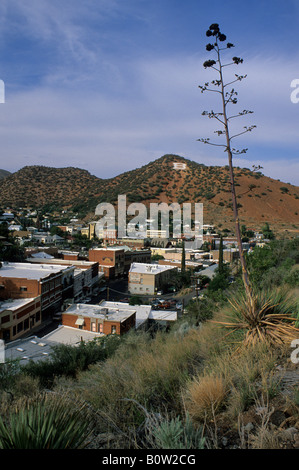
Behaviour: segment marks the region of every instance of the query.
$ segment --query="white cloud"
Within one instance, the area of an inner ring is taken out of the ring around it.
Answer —
[[[227,165],[226,155],[222,150],[203,145],[196,141],[200,137],[213,137],[215,122],[200,115],[203,110],[218,106],[214,96],[199,93],[198,85],[208,80],[200,57],[172,57],[165,58],[157,57],[137,60],[128,64],[121,63],[114,67],[117,84],[109,89],[108,76],[102,77],[103,82],[97,87],[98,73],[88,78],[90,86],[83,87],[84,80],[72,81],[71,87],[61,81],[59,88],[52,85],[56,82],[51,74],[38,89],[15,93],[11,92],[5,104],[0,106],[0,135],[2,150],[7,160],[1,165],[8,170],[16,170],[27,164],[41,164],[53,166],[74,166],[83,167],[100,177],[109,177],[142,165],[166,153],[175,153],[208,165]],[[261,162],[265,174],[298,184],[297,142],[299,106],[290,102],[291,80],[296,77],[296,60],[291,62],[278,58],[265,60],[260,57],[254,57],[243,64],[238,73],[248,73],[248,78],[238,86],[240,102],[237,109],[251,108],[255,113],[237,122],[241,126],[250,123],[257,124],[257,129],[238,140],[241,146],[249,147],[249,154],[242,159],[236,159],[236,165],[248,167]],[[283,159],[285,155],[277,156],[277,152],[285,148],[291,153],[294,147],[293,161],[286,165]],[[63,78],[68,71],[61,66],[59,73]],[[271,156],[272,148],[276,151],[275,155]]]

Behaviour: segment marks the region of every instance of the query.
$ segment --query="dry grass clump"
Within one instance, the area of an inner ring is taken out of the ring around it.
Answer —
[[[208,420],[212,419],[221,408],[227,397],[228,389],[224,379],[219,376],[205,376],[201,377],[198,377],[191,382],[190,383],[187,388],[187,397],[185,403],[186,410],[187,410],[193,420],[198,421]]]

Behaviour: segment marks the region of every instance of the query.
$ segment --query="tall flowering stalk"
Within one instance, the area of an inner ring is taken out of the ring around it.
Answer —
[[[214,131],[219,136],[224,136],[224,143],[211,142],[209,138],[198,139],[200,142],[224,148],[228,156],[232,201],[236,234],[242,270],[242,276],[244,285],[248,299],[252,301],[253,295],[246,263],[243,250],[240,226],[234,176],[233,155],[236,154],[246,153],[247,149],[238,150],[232,147],[232,140],[237,137],[250,131],[257,126],[244,127],[241,131],[234,135],[230,136],[230,120],[243,116],[253,111],[244,110],[236,114],[229,115],[228,110],[228,105],[235,105],[237,102],[237,93],[233,87],[228,91],[228,87],[236,82],[242,81],[246,76],[239,75],[235,74],[235,78],[225,84],[224,77],[224,68],[231,65],[237,65],[243,62],[243,59],[235,56],[229,63],[223,63],[222,56],[223,51],[234,47],[233,43],[226,42],[226,46],[222,44],[226,41],[226,35],[221,32],[217,23],[211,25],[206,33],[207,37],[211,37],[214,41],[206,45],[206,50],[214,54],[215,60],[211,59],[204,62],[204,68],[212,68],[217,72],[218,77],[210,83],[209,82],[199,87],[202,93],[208,91],[220,94],[221,112],[205,111],[202,114],[212,119],[216,119],[223,127],[219,130]]]
[[[244,342],[245,345],[254,344],[258,341],[271,344],[281,344],[298,337],[299,330],[297,326],[298,318],[298,311],[295,304],[289,302],[288,297],[285,292],[261,292],[253,291],[250,281],[246,260],[244,256],[242,242],[235,186],[233,159],[234,154],[246,153],[247,149],[237,150],[232,145],[232,140],[241,135],[251,131],[257,126],[245,126],[239,131],[233,135],[230,134],[230,124],[233,119],[252,113],[252,111],[245,110],[229,115],[228,108],[237,104],[237,93],[234,88],[227,89],[236,82],[242,81],[246,76],[235,74],[233,80],[224,82],[224,68],[230,66],[241,64],[244,60],[235,56],[227,64],[222,61],[222,52],[235,46],[228,42],[224,45],[227,36],[219,30],[219,25],[215,23],[211,25],[206,34],[214,41],[206,45],[206,50],[214,54],[215,60],[211,59],[204,62],[204,68],[211,68],[218,74],[216,79],[199,87],[202,93],[206,91],[220,94],[221,112],[205,111],[202,114],[218,121],[221,125],[221,129],[214,131],[219,137],[223,136],[225,140],[220,143],[212,142],[207,138],[198,140],[207,144],[223,147],[228,156],[232,200],[237,240],[242,270],[242,275],[246,295],[231,302],[234,315],[233,321],[215,322],[221,324],[232,331],[242,330],[247,331]]]

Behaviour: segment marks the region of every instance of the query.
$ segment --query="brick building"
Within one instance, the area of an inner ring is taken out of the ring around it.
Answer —
[[[19,338],[28,333],[41,324],[41,305],[40,296],[35,298],[15,299],[0,301],[0,339],[7,341],[11,341]]]
[[[124,275],[125,259],[125,252],[124,248],[118,247],[108,247],[106,248],[97,248],[89,250],[89,261],[94,262],[98,262],[99,268],[99,272],[103,272],[106,279],[110,279],[122,277]]]
[[[62,259],[54,259],[44,260],[36,258],[35,259],[29,258],[26,260],[31,263],[42,263],[49,265],[74,266],[74,278],[72,286],[71,285],[72,290],[67,291],[63,297],[64,299],[69,298],[74,298],[75,301],[81,300],[84,296],[91,295],[96,288],[98,287],[100,280],[104,277],[102,273],[99,273],[99,267],[97,262],[92,262],[80,260]]]
[[[42,320],[61,309],[63,298],[63,289],[65,285],[68,289],[68,283],[73,283],[74,271],[74,266],[58,266],[42,264],[20,263],[15,263],[3,262],[0,268],[0,300],[35,298],[40,295]]]
[[[122,335],[127,332],[132,328],[135,328],[136,318],[136,310],[131,308],[127,309],[120,306],[119,308],[113,308],[103,307],[99,305],[79,304],[72,304],[66,311],[62,313],[62,325],[102,334],[105,335],[113,334]]]

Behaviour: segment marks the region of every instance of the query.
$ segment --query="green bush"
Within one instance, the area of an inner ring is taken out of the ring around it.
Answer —
[[[0,416],[0,448],[5,449],[76,449],[80,447],[86,439],[88,435],[89,422],[85,408],[80,405],[76,405],[73,400],[71,402],[65,398],[46,395],[44,395],[34,400],[29,400],[20,407],[10,412],[7,420],[4,421]]]
[[[112,335],[86,342],[83,341],[77,346],[62,344],[53,347],[50,360],[41,360],[36,362],[31,361],[21,368],[23,372],[33,377],[38,377],[42,385],[48,387],[52,387],[55,377],[64,376],[75,378],[78,372],[86,370],[91,364],[105,360],[112,355],[121,343],[121,338],[117,335]]]

